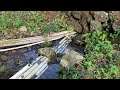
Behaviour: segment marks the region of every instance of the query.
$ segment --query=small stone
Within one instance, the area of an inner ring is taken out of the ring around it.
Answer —
[[[27,32],[27,28],[24,26],[20,26],[22,27],[18,30],[21,32]]]

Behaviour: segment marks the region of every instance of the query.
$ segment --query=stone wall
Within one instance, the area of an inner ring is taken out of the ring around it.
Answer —
[[[70,22],[71,22],[74,27],[74,30],[80,34],[83,34],[94,30],[98,28],[98,29],[103,30],[108,30],[115,31],[120,30],[120,11],[67,11],[66,13],[69,17]]]

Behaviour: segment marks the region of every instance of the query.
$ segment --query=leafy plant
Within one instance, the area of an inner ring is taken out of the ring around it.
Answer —
[[[86,45],[85,55],[86,61],[85,59],[84,64],[87,69],[88,70],[92,70],[96,71],[96,74],[93,76],[98,79],[102,78],[106,79],[111,78],[113,78],[112,75],[113,74],[117,76],[119,74],[119,70],[117,66],[114,65],[111,60],[115,59],[113,57],[115,53],[112,45],[110,41],[108,40],[107,39],[106,34],[105,34],[100,30],[96,29],[98,30],[93,31],[95,32],[85,34],[84,36]],[[105,61],[103,66],[98,66],[98,64],[96,64],[97,59],[101,59],[99,58],[103,59],[103,62],[105,57],[109,62],[108,63],[106,62]],[[96,69],[94,68],[97,67]]]

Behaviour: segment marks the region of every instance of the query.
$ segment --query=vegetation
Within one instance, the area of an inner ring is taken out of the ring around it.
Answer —
[[[107,39],[107,35],[101,30],[96,29],[96,30],[90,33],[84,34],[84,40],[86,45],[84,56],[87,59],[83,61],[79,67],[79,70],[75,70],[75,66],[74,68],[72,67],[68,69],[65,69],[63,76],[61,73],[60,78],[67,79],[65,78],[74,79],[78,79],[85,78],[89,79],[93,78],[100,79],[107,79],[120,78],[120,65],[119,67],[120,58],[116,58],[116,56],[117,56],[115,51],[111,43],[112,42]]]
[[[19,29],[21,26],[25,26],[27,29],[27,31],[23,37],[27,36],[31,36],[30,35],[31,32],[37,34],[35,35],[39,35],[39,33],[47,33],[58,32],[66,30],[73,30],[73,28],[71,24],[65,21],[65,20],[67,16],[59,14],[61,13],[56,11],[54,15],[50,17],[49,13],[48,15],[43,11],[34,11],[30,12],[20,11],[3,11],[1,12],[0,13],[0,35],[4,37],[9,34],[9,36],[11,35],[13,36],[10,38],[18,38],[21,36],[16,34],[18,31],[19,33]],[[16,35],[12,35],[13,34],[14,34]]]

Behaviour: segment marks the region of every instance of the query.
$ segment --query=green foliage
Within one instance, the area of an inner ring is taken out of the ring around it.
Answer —
[[[58,30],[58,25],[57,24],[53,22],[54,23],[49,23],[42,28],[44,29],[42,29],[44,33],[57,32]]]
[[[23,25],[23,21],[19,19],[15,20],[13,24],[16,28],[19,28]]]
[[[72,66],[68,68],[65,68],[62,72],[62,74],[59,74],[59,79],[80,79],[80,78],[82,74],[75,68],[77,67]]]
[[[113,58],[114,59],[113,57],[115,53],[112,45],[110,41],[108,40],[107,39],[106,34],[105,34],[100,30],[95,30],[94,32],[85,34],[84,36],[86,45],[85,55],[86,61],[85,59],[84,64],[88,71],[89,70],[94,70],[92,71],[96,72],[94,76],[94,77],[98,79],[105,78],[103,79],[117,78],[119,76],[120,70],[119,72],[119,67],[113,64],[115,63],[112,63]],[[101,66],[99,66],[96,64],[95,63],[98,58],[104,59],[104,58],[108,59],[109,62],[107,63],[108,62],[103,62],[105,63]],[[113,74],[114,76],[114,77],[112,76]]]
[[[120,30],[116,31],[112,32],[114,33],[110,33],[110,37],[114,40],[120,35]]]
[[[88,33],[84,35],[86,46],[87,50],[86,48],[85,52],[88,53],[87,55],[89,56],[89,54],[94,58],[97,59],[95,58],[101,57],[105,57],[103,56],[110,58],[111,58],[114,52],[113,48],[110,41],[106,39],[106,35],[102,33],[103,32],[99,30],[95,30],[94,32],[88,34]]]

